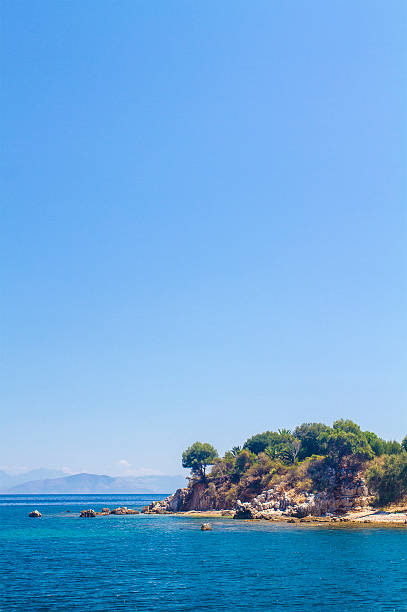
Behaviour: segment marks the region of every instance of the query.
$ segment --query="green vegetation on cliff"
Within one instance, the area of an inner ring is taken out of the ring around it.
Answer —
[[[378,503],[385,505],[392,502],[398,502],[407,496],[407,451],[393,455],[383,455],[368,468],[367,477],[372,492],[376,494]]]
[[[208,443],[195,442],[194,444],[185,451],[182,456],[182,465],[187,468],[191,468],[192,474],[200,477],[204,480],[206,476],[206,467],[213,464],[218,455],[216,449]]]
[[[204,485],[203,493],[214,507],[225,508],[234,506],[237,499],[248,501],[263,491],[281,483],[291,490],[303,492],[334,491],[347,479],[351,480],[357,474],[363,474],[368,485],[370,495],[374,496],[377,503],[386,504],[403,500],[407,495],[407,435],[401,444],[395,441],[385,441],[372,432],[364,431],[353,421],[341,419],[328,426],[322,423],[305,423],[292,430],[266,431],[252,436],[241,447],[235,446],[221,458],[210,444],[195,443],[183,453],[183,467],[191,467],[192,475],[190,486],[199,484]],[[206,474],[205,469],[208,464],[213,466],[210,474]]]

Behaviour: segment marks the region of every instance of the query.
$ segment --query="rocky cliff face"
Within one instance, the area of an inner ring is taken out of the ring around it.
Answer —
[[[370,500],[367,487],[363,478],[359,478],[353,482],[343,483],[337,489],[315,493],[306,491],[298,493],[292,490],[287,491],[280,485],[265,491],[249,502],[243,502],[237,501],[235,518],[245,518],[268,519],[277,518],[281,516],[291,516],[301,518],[309,515],[316,516],[322,516],[328,514],[343,514],[352,510],[358,510],[368,507]]]
[[[217,496],[212,483],[205,484],[197,482],[186,488],[178,489],[174,494],[163,500],[152,504],[144,510],[149,513],[157,513],[178,512],[196,510],[217,510],[235,507],[235,518],[273,519],[282,516],[290,517],[321,516],[327,514],[343,514],[351,510],[357,510],[368,507],[371,501],[363,473],[355,468],[351,469],[345,467],[335,468],[320,462],[317,466],[311,464],[309,472],[313,477],[313,481],[307,481],[308,487],[301,489],[301,483],[282,477],[276,484],[257,494],[252,494],[250,499],[247,491],[243,492],[242,499],[235,500],[228,505],[224,504],[225,495]]]
[[[200,510],[204,511],[213,509],[215,508],[214,501],[208,493],[207,487],[202,483],[196,483],[189,487],[178,489],[175,493],[161,501],[154,502],[143,511],[146,513],[152,513],[183,512],[193,510]]]

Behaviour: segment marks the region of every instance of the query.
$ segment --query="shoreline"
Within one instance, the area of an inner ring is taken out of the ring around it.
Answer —
[[[315,526],[336,527],[341,528],[354,526],[359,527],[363,526],[407,528],[407,512],[396,512],[371,510],[351,513],[342,516],[322,517],[307,516],[302,518],[280,516],[272,519],[234,519],[238,522],[253,523],[270,523],[281,524]],[[164,515],[177,517],[203,519],[217,518],[224,519],[233,519],[233,511],[218,510],[196,511],[189,511],[159,513],[158,516]]]

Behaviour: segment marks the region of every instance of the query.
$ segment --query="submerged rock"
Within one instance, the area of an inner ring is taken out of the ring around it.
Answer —
[[[200,529],[203,531],[208,531],[212,530],[212,527],[210,523],[204,523],[202,524]]]
[[[33,510],[35,511],[31,511],[28,516],[31,517],[40,517],[42,516],[40,512],[37,510]]]

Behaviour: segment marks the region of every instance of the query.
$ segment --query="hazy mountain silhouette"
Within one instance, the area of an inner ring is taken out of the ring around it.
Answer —
[[[158,476],[112,477],[105,475],[100,475],[83,473],[56,478],[48,478],[28,481],[9,487],[2,487],[4,492],[12,494],[81,493],[169,493],[178,488],[185,486],[186,482],[184,476]]]
[[[0,489],[2,491],[29,481],[44,479],[52,479],[66,476],[66,473],[61,470],[56,470],[45,468],[39,468],[15,475],[11,475],[4,471],[0,471]]]

